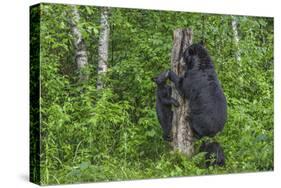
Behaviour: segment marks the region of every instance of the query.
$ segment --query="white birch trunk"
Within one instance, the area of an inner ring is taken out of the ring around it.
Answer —
[[[87,75],[86,74],[83,70],[88,63],[88,60],[86,46],[81,33],[78,27],[78,24],[80,20],[80,16],[78,10],[76,6],[72,5],[72,19],[70,20],[71,30],[74,37],[75,55],[75,62],[76,62],[79,73],[80,81],[82,80],[86,80],[87,79]]]
[[[173,136],[172,147],[173,145],[174,150],[177,150],[183,153],[189,157],[191,157],[194,152],[193,141],[193,135],[192,130],[189,124],[189,109],[188,102],[185,98],[181,97],[174,85],[172,82],[172,97],[178,101],[180,105],[179,107],[173,108],[172,132]],[[174,37],[173,46],[171,57],[171,64],[172,70],[179,76],[183,76],[185,72],[185,64],[182,57],[184,52],[187,47],[191,45],[192,41],[192,33],[191,29],[178,29],[174,31],[173,36]]]
[[[108,13],[109,9],[107,8],[103,8],[101,13],[101,17],[100,24],[101,22],[100,35],[99,41],[98,56],[99,54],[98,61],[98,71],[97,89],[101,89],[103,86],[102,79],[101,81],[101,77],[106,71],[107,73],[108,63],[108,55],[109,37],[110,29],[108,19]]]
[[[232,20],[231,24],[232,24],[233,35],[233,39],[236,50],[235,57],[236,55],[236,59],[238,63],[238,65],[241,61],[240,51],[239,46],[239,36],[237,26],[237,18],[234,16],[232,16]]]

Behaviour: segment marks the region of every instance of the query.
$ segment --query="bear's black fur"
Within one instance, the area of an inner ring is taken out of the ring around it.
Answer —
[[[172,111],[172,105],[177,106],[179,106],[179,103],[173,98],[171,96],[172,91],[171,86],[167,85],[166,82],[167,76],[167,72],[164,72],[158,76],[153,79],[153,81],[157,84],[156,97],[156,110],[159,122],[162,128],[163,132],[163,139],[167,141],[172,141],[171,133],[172,123],[173,112]]]
[[[211,164],[212,166],[215,165],[221,166],[225,165],[225,158],[223,150],[220,145],[220,144],[216,142],[211,142],[213,143],[203,143],[200,147],[199,152],[206,152],[205,157],[206,162],[205,163],[205,167],[207,167],[208,168]]]
[[[170,71],[168,72],[168,76],[171,81],[175,84],[177,89],[181,95],[186,98],[189,102],[190,113],[189,120],[190,125],[194,133],[195,137],[200,138],[206,136],[211,137],[215,135],[219,132],[223,130],[227,117],[227,105],[225,96],[221,87],[215,71],[210,57],[206,49],[200,44],[193,44],[185,50],[183,57],[186,64],[186,71],[184,76],[178,77],[174,72]]]

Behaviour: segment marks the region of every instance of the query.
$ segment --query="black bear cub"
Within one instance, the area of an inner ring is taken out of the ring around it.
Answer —
[[[223,150],[220,145],[219,143],[215,142],[210,143],[206,142],[208,143],[203,143],[200,147],[199,152],[206,152],[205,157],[206,162],[205,163],[205,167],[207,167],[207,169],[210,165],[214,166],[213,165],[223,166],[225,163],[225,158]]]
[[[158,119],[163,131],[163,139],[167,141],[172,141],[171,131],[172,125],[172,116],[173,118],[172,105],[177,106],[178,108],[179,104],[175,99],[171,97],[172,91],[172,90],[171,86],[167,85],[166,82],[167,76],[167,72],[164,72],[158,76],[153,79],[153,81],[157,84],[156,97],[156,110]]]
[[[168,76],[170,80],[174,83],[177,89],[189,102],[190,113],[189,122],[192,129],[196,137],[199,138],[206,136],[211,137],[215,136],[217,133],[223,130],[227,117],[227,106],[226,99],[214,68],[213,64],[209,55],[207,51],[202,44],[193,44],[185,50],[183,57],[186,65],[186,70],[185,75],[181,77],[177,76],[173,71],[169,71]]]

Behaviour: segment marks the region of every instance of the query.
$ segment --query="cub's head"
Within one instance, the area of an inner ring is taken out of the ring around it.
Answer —
[[[164,72],[162,73],[156,77],[152,78],[152,82],[153,80],[158,86],[163,85],[167,84],[166,83],[167,78],[168,76],[168,72]]]

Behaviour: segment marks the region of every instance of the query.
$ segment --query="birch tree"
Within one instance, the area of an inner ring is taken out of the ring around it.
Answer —
[[[231,17],[232,19],[231,23],[232,27],[233,35],[233,39],[236,50],[235,54],[237,62],[238,62],[238,65],[241,61],[241,58],[239,46],[239,36],[237,26],[237,18],[234,16]]]
[[[73,35],[73,40],[75,48],[75,60],[79,74],[79,79],[80,81],[87,80],[88,76],[84,69],[88,63],[87,51],[86,46],[84,41],[80,30],[79,29],[78,24],[80,20],[80,16],[77,7],[74,5],[72,5],[71,13],[72,17],[70,21],[71,30]]]
[[[98,54],[98,74],[97,89],[101,89],[103,87],[103,83],[101,79],[101,77],[106,71],[107,73],[108,63],[108,55],[109,37],[110,29],[109,25],[108,16],[109,8],[104,8],[101,10],[101,14],[100,23],[101,24],[99,41]]]

